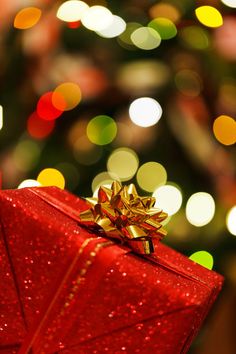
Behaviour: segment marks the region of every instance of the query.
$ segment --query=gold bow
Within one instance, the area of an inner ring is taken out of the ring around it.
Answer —
[[[134,185],[122,186],[119,182],[114,181],[110,189],[103,186],[100,187],[98,191],[98,198],[86,198],[87,202],[93,207],[79,214],[82,222],[89,227],[97,225],[104,231],[107,237],[120,240],[129,245],[135,253],[148,254],[154,252],[153,238],[159,240],[166,235],[166,231],[162,228],[161,221],[167,218],[167,214],[158,209],[153,207],[155,203],[155,197],[143,197],[139,196]]]

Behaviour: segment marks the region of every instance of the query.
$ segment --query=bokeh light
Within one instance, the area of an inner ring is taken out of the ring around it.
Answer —
[[[194,97],[198,96],[200,93],[202,89],[203,85],[202,80],[198,73],[188,69],[184,69],[177,72],[175,76],[175,82],[176,86],[180,92],[187,96]]]
[[[35,7],[28,7],[19,11],[15,17],[14,22],[14,27],[18,29],[22,29],[22,30],[30,28],[34,26],[39,20],[41,16],[42,12],[39,8]]]
[[[203,192],[198,192],[194,194],[188,199],[188,201],[186,207],[186,216],[188,221],[193,225],[197,227],[201,227],[206,225],[213,219],[215,212],[215,202],[213,198],[209,193]]]
[[[18,187],[18,189],[25,188],[36,187],[40,187],[41,185],[37,180],[31,179],[27,179],[23,181],[18,185],[17,189]]]
[[[130,37],[134,45],[139,48],[145,50],[151,50],[156,48],[160,45],[161,41],[161,38],[157,31],[152,28],[146,27],[140,27],[133,32]]]
[[[216,138],[219,142],[225,145],[231,145],[236,143],[236,121],[232,118],[228,116],[224,115],[222,115],[215,119],[215,120],[213,124],[213,131]]]
[[[65,179],[62,173],[58,170],[54,168],[46,168],[40,172],[37,178],[37,181],[43,186],[55,186],[61,189],[64,189],[65,185]]]
[[[173,215],[178,212],[178,211],[181,207],[182,203],[182,194],[179,188],[176,187],[172,185],[165,185],[159,187],[154,191],[153,195],[156,199],[155,207],[159,208],[166,212],[169,216]]]
[[[236,0],[221,0],[222,3],[227,6],[231,8],[236,8]]]
[[[139,160],[137,154],[131,149],[123,147],[124,148],[119,148],[114,150],[109,157],[107,163],[107,168],[109,172],[113,173],[119,177],[121,181],[126,181],[132,178],[135,174],[138,168],[139,164]]]
[[[175,23],[179,21],[181,16],[180,10],[172,4],[171,3],[163,2],[159,2],[150,7],[149,11],[150,15],[152,18],[163,17],[168,19],[174,22]]]
[[[106,145],[112,142],[116,136],[117,132],[117,126],[115,122],[111,117],[104,115],[100,115],[95,117],[91,120],[90,121],[87,126],[87,135],[90,141],[95,144],[100,145]]]
[[[113,182],[115,180],[120,181],[119,177],[116,175],[112,173],[110,173],[106,171],[105,171],[96,175],[93,180],[91,185],[93,193],[96,193],[97,189],[102,185],[105,185],[110,186]]]
[[[209,252],[203,251],[199,251],[194,253],[188,258],[190,259],[196,263],[197,263],[208,269],[212,270],[214,264],[214,260],[212,256]]]
[[[129,22],[126,24],[126,28],[125,30],[117,39],[119,44],[126,49],[132,49],[134,48],[134,44],[131,38],[131,36],[135,30],[136,30],[142,27],[143,26],[139,23],[133,22]]]
[[[95,31],[100,31],[108,27],[112,23],[113,19],[113,15],[110,10],[103,6],[95,5],[96,6],[91,6],[83,15],[81,20],[83,25],[88,29]]]
[[[233,235],[236,236],[236,206],[233,206],[228,212],[226,218],[226,223],[228,231]]]
[[[195,10],[196,16],[201,23],[205,26],[214,28],[219,27],[223,25],[223,19],[221,13],[215,8],[211,6],[202,6],[200,7],[199,7]]]
[[[105,38],[113,38],[117,37],[123,33],[125,31],[126,27],[126,23],[121,17],[114,15],[113,14],[113,19],[112,21],[107,27],[100,31],[97,31],[97,34]]]
[[[3,127],[3,107],[4,106],[0,105],[0,131]]]
[[[155,125],[158,122],[162,115],[162,109],[160,105],[155,99],[148,97],[143,97],[137,99],[132,102],[129,108],[129,114],[132,121],[136,124],[143,127],[147,127]]]
[[[72,82],[66,82],[61,84],[54,90],[54,91],[52,95],[52,102],[53,106],[59,110],[63,111],[68,111],[73,109],[80,103],[82,96],[80,88],[78,85]],[[63,98],[62,100],[59,98]]]
[[[203,28],[199,26],[192,25],[184,28],[179,31],[179,36],[188,47],[199,50],[204,50],[208,48],[210,44],[209,34],[207,30],[208,29]]]
[[[148,23],[148,27],[152,28],[157,31],[161,38],[161,39],[165,40],[170,39],[176,36],[177,32],[176,26],[175,25],[170,19],[161,17],[158,17]]]
[[[37,106],[37,113],[40,118],[47,120],[53,120],[59,118],[62,114],[64,110],[66,107],[66,103],[62,95],[58,93],[52,92],[48,92],[44,94],[43,94],[38,101]],[[55,108],[55,104],[56,100],[57,102],[56,106],[61,108],[62,109]],[[52,103],[52,99],[53,97],[53,101]]]
[[[136,178],[137,178],[137,182],[142,189],[149,192],[154,192],[157,188],[158,187],[165,184],[167,180],[167,174],[166,170],[162,164],[152,161],[151,161],[142,165],[138,170]]]
[[[70,0],[61,4],[57,12],[57,17],[61,20],[67,22],[75,22],[80,21],[82,17],[89,8],[89,7],[85,2],[76,0]]]
[[[29,171],[36,166],[39,160],[41,150],[37,142],[30,140],[26,139],[21,141],[17,144],[13,154],[13,158],[15,166],[21,171],[23,172],[27,172]]]
[[[53,120],[48,120],[42,119],[38,116],[36,112],[35,112],[31,114],[27,121],[27,130],[30,136],[37,139],[42,139],[47,137],[52,133],[55,126],[55,121]]]

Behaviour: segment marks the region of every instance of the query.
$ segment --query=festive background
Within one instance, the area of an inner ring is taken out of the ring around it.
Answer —
[[[165,225],[169,235],[163,241],[211,269],[214,260],[214,269],[226,276],[225,288],[204,329],[192,348],[193,354],[230,354],[235,352],[236,257],[235,248],[236,224],[236,178],[235,174],[236,110],[236,0],[208,0],[204,1],[180,0],[71,1],[35,0],[0,0],[1,7],[0,18],[0,158],[1,188],[18,188],[34,185],[56,185],[83,196],[93,195],[100,184],[110,184],[113,179],[136,184],[141,195],[155,195],[158,205],[170,214]]]

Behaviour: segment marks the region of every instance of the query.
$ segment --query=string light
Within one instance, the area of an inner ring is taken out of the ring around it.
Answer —
[[[87,126],[87,135],[90,141],[95,144],[100,145],[106,145],[112,142],[116,136],[117,132],[117,126],[115,122],[111,117],[104,115],[100,115],[95,117],[91,120],[90,121]]]
[[[175,25],[170,19],[161,17],[159,17],[149,22],[148,27],[152,28],[157,31],[158,34],[160,35],[161,39],[165,40],[170,39],[176,36],[177,32],[176,26]]]
[[[235,143],[236,143],[236,121],[232,118],[228,116],[224,115],[222,115],[215,119],[213,126],[213,131],[215,136],[218,141],[225,145],[231,145]]]
[[[161,38],[157,31],[156,31],[152,28],[146,27],[142,27],[137,29],[131,34],[131,39],[134,45],[139,48],[145,50],[151,50],[156,48],[160,45],[161,41]]]
[[[76,84],[72,82],[66,82],[61,84],[54,90],[54,91],[52,95],[52,103],[56,109],[63,111],[68,111],[74,109],[80,102],[82,98],[80,87]]]
[[[160,185],[164,185],[166,183],[167,179],[167,173],[165,168],[159,163],[151,161],[144,164],[138,170],[136,178],[139,185],[143,190],[150,192],[154,192]]]
[[[221,0],[222,3],[227,6],[231,8],[236,8],[236,0]]]

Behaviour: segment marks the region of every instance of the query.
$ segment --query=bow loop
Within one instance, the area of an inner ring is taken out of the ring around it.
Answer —
[[[163,228],[161,223],[167,216],[167,214],[160,210],[154,207],[155,203],[155,198],[151,197],[142,197],[138,195],[136,188],[133,184],[126,186],[122,186],[119,182],[114,181],[110,189],[103,186],[98,189],[98,198],[87,198],[87,202],[91,205],[90,209],[80,213],[81,221],[85,223],[86,226],[97,225],[105,232],[106,236],[114,239],[118,239],[122,242],[127,244],[134,252],[142,254],[149,254],[154,252],[154,245],[153,240],[156,239],[158,240],[167,234]]]

